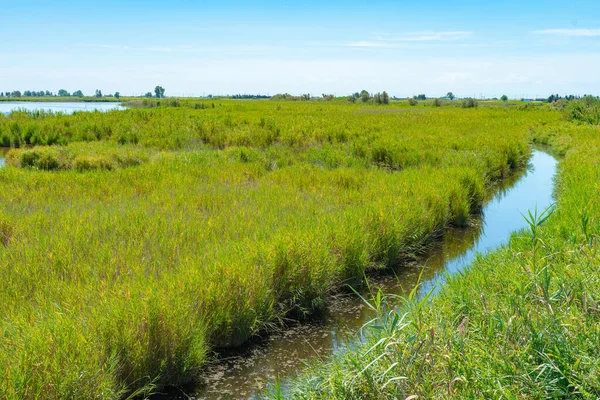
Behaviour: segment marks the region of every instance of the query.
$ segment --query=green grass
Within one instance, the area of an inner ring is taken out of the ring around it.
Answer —
[[[400,300],[401,307],[392,309],[389,304],[392,299],[379,293],[371,300],[375,316],[366,341],[339,355],[328,363],[314,365],[307,375],[295,382],[289,397],[306,399],[333,398],[356,399],[437,398],[598,398],[600,394],[600,280],[598,246],[600,227],[599,165],[600,159],[600,127],[562,122],[532,129],[532,138],[536,143],[545,144],[562,156],[556,184],[557,205],[554,210],[531,212],[525,216],[530,229],[514,234],[506,247],[479,258],[466,272],[451,277],[435,296],[423,299],[412,296]],[[275,389],[271,397],[279,397]]]
[[[470,214],[477,211],[491,184],[527,163],[530,132],[559,124],[560,113],[547,108],[531,111],[497,108],[418,107],[413,111],[403,104],[386,107],[315,102],[187,101],[177,106],[60,115],[15,113],[0,117],[0,139],[16,148],[9,153],[8,167],[0,169],[0,272],[3,279],[0,296],[0,398],[116,398],[158,386],[193,381],[215,346],[237,346],[285,316],[304,317],[325,306],[326,295],[350,282],[358,285],[367,271],[396,265],[406,256],[417,253],[449,224],[462,225]]]

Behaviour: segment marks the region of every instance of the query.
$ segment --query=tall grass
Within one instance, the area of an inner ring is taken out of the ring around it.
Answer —
[[[408,254],[418,251],[449,224],[463,224],[479,206],[489,185],[525,163],[529,155],[527,130],[558,121],[558,113],[547,109],[525,114],[509,110],[428,108],[428,112],[361,113],[362,106],[338,104],[217,101],[214,108],[175,107],[64,115],[14,113],[0,119],[0,138],[14,146],[7,168],[0,169],[0,272],[4,280],[0,292],[0,398],[117,398],[163,385],[183,383],[194,379],[214,347],[239,345],[283,316],[303,317],[324,306],[326,295],[350,280],[358,284],[366,271],[396,265]]]
[[[564,123],[535,128],[531,133],[535,140],[549,145],[563,155],[557,180],[557,205],[555,209],[532,211],[523,215],[530,228],[514,234],[508,246],[477,259],[465,273],[452,276],[431,300],[409,296],[399,308],[386,308],[386,296],[379,294],[370,302],[377,317],[370,325],[368,339],[326,364],[315,365],[311,372],[296,383],[289,397],[306,399],[329,398],[382,399],[391,398],[598,398],[600,394],[599,320],[600,281],[598,247],[600,228],[600,199],[598,195],[600,140],[598,127]]]

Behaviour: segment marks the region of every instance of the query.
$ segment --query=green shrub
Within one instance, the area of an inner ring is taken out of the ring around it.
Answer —
[[[38,169],[49,170],[54,170],[59,169],[60,165],[59,159],[56,154],[53,154],[49,152],[45,152],[41,154],[41,155],[37,163]]]
[[[38,150],[26,150],[21,152],[19,158],[18,156],[18,161],[21,167],[37,167],[39,160],[42,156]]]
[[[592,124],[595,125],[600,125],[600,99],[592,96],[588,96],[583,99],[568,101],[564,107],[565,114],[568,120]]]
[[[73,162],[73,166],[76,170],[83,171],[104,169],[105,170],[109,170],[113,169],[112,163],[107,159],[103,157],[92,156],[86,155],[79,155],[74,158]]]
[[[62,150],[63,149],[52,147],[38,147],[30,149],[13,149],[7,154],[6,159],[8,164],[14,166],[24,168],[32,168],[44,170],[53,170],[69,168],[69,163],[67,157]]]
[[[466,98],[462,100],[461,105],[462,108],[474,108],[478,107],[478,101],[473,98]]]

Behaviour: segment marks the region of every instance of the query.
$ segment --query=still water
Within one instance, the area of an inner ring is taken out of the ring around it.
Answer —
[[[77,111],[100,111],[121,110],[126,109],[120,103],[112,102],[35,102],[31,101],[21,102],[0,102],[0,114],[8,114],[13,111],[22,110],[31,111],[42,110],[57,113],[71,114]]]

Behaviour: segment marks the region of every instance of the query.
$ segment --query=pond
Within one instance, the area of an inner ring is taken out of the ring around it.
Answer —
[[[126,108],[121,103],[115,102],[43,102],[25,101],[17,102],[10,101],[8,102],[0,102],[0,114],[8,114],[13,111],[22,110],[31,111],[42,110],[57,113],[71,114],[78,111],[101,111],[122,110]]]

